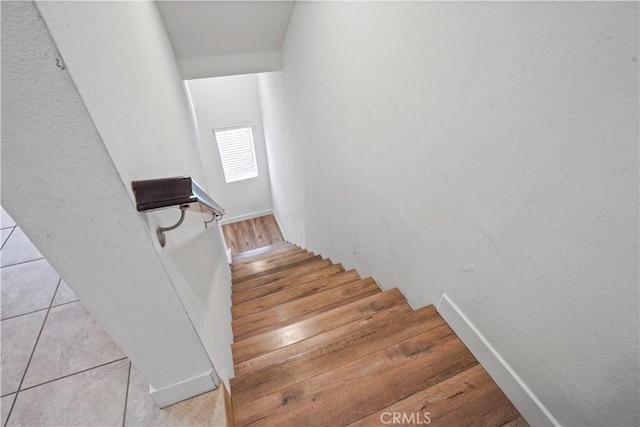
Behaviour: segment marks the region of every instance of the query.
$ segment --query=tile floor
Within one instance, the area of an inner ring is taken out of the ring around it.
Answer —
[[[220,389],[160,410],[148,395],[148,385],[140,374],[102,328],[86,312],[74,294],[6,212],[2,208],[0,260],[1,278],[0,322],[1,348],[0,386],[1,390],[0,409],[2,426],[179,426],[187,425],[225,426],[224,399]]]

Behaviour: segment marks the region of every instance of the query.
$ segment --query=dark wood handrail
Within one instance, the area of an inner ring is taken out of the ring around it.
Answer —
[[[220,220],[225,213],[224,209],[220,206],[189,176],[132,181],[131,185],[136,201],[136,209],[141,212],[152,211],[170,208],[180,208],[181,212],[180,220],[171,227],[157,227],[156,233],[162,248],[166,243],[165,232],[173,230],[182,224],[186,210],[192,210],[204,213],[212,213],[214,218],[209,221],[205,221],[205,228],[213,219]]]

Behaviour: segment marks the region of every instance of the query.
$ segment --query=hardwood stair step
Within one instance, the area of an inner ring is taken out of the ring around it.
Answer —
[[[355,270],[347,272],[342,272],[308,282],[304,284],[267,295],[232,307],[232,317],[234,320],[263,311],[294,300],[312,295],[320,291],[332,289],[346,283],[352,282],[361,279]]]
[[[232,255],[232,263],[246,263],[256,261],[275,254],[284,253],[293,250],[298,250],[302,248],[290,243],[282,243],[266,246]]]
[[[284,268],[287,266],[303,260],[317,256],[314,253],[305,251],[300,251],[280,257],[255,262],[249,265],[239,269],[232,269],[232,281],[239,282],[248,277],[258,277],[270,271],[273,271],[278,268]],[[318,255],[318,259],[322,259]]]
[[[295,343],[352,322],[372,315],[378,312],[400,305],[407,304],[399,289],[395,288],[353,302],[325,312],[293,324],[271,331],[260,334],[232,344],[233,361],[236,365],[255,357]],[[236,375],[242,374],[236,370]]]
[[[445,324],[433,306],[414,312],[408,307],[398,306],[391,310],[383,311],[364,319],[351,323],[281,349],[244,362],[244,369],[250,373],[231,379],[231,388],[234,399],[234,404],[243,405],[264,395],[292,385],[360,358]]]
[[[242,283],[232,284],[232,293],[234,294],[276,282],[283,279],[295,277],[314,271],[333,264],[329,259],[322,259],[322,260],[306,262],[298,266],[296,266],[284,271],[280,271],[254,279],[241,282]]]
[[[503,425],[502,427],[529,427],[529,425],[524,419],[522,416],[520,416]]]
[[[227,244],[234,254],[244,252],[265,246],[279,243],[284,241],[282,234],[273,215],[272,214],[224,225],[222,229]]]
[[[338,287],[290,302],[232,322],[232,328],[236,342],[254,335],[295,323],[317,313],[329,310],[367,296],[381,292],[375,281],[371,278],[345,284]]]
[[[253,358],[235,365],[236,377],[230,382],[234,392],[251,387],[257,390],[263,390],[263,394],[274,391],[285,386],[341,365],[351,360],[377,350],[383,346],[385,341],[373,342],[386,334],[394,334],[387,329],[388,324],[401,321],[408,317],[417,317],[408,304],[404,303],[379,312],[323,333]]]
[[[257,422],[262,425],[346,425],[356,421],[409,396],[415,392],[439,383],[477,364],[476,360],[448,326],[445,324],[346,364],[285,388],[241,404],[232,393],[236,426],[242,426]]]
[[[306,254],[302,259],[290,260],[286,264],[266,270],[247,275],[243,275],[242,277],[234,277],[232,272],[232,285],[238,285],[246,281],[250,281],[282,272],[285,272],[289,270],[308,263],[321,260],[322,259],[320,255],[314,255],[313,253]]]
[[[278,259],[281,259],[288,256],[300,253],[310,253],[304,249],[300,248],[296,246],[291,246],[267,253],[263,255],[256,259],[251,258],[246,260],[234,260],[232,263],[232,268],[235,270],[239,270],[263,263],[269,262],[273,262]]]
[[[501,426],[518,419],[519,414],[510,404],[506,397],[491,378],[481,366],[477,364],[462,372],[443,381],[416,393],[404,399],[367,416],[350,425],[354,427],[367,427],[379,424],[384,413],[395,413],[418,414],[424,422],[424,414],[428,412],[429,425],[455,426],[468,424],[468,420],[473,419],[475,425],[490,426]]]
[[[324,263],[329,264],[323,267],[305,274],[284,279],[265,285],[232,294],[232,302],[234,306],[248,302],[252,300],[260,298],[302,285],[306,283],[344,271],[343,265]]]

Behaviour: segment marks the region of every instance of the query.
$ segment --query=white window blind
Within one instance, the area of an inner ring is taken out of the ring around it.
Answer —
[[[241,125],[237,126],[220,128],[213,129],[216,138],[224,172],[226,182],[228,183],[256,177],[258,176],[254,145],[251,125]]]

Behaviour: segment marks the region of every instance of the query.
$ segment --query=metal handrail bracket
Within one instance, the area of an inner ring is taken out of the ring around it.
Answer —
[[[136,201],[136,207],[138,211],[143,212],[154,211],[171,208],[180,208],[181,212],[180,220],[171,227],[157,227],[156,232],[160,244],[163,248],[166,243],[165,232],[178,228],[184,220],[186,211],[191,210],[203,213],[213,213],[213,220],[204,222],[205,227],[214,220],[219,221],[225,213],[224,209],[219,205],[189,176],[176,177],[146,180],[139,180],[130,182]]]

